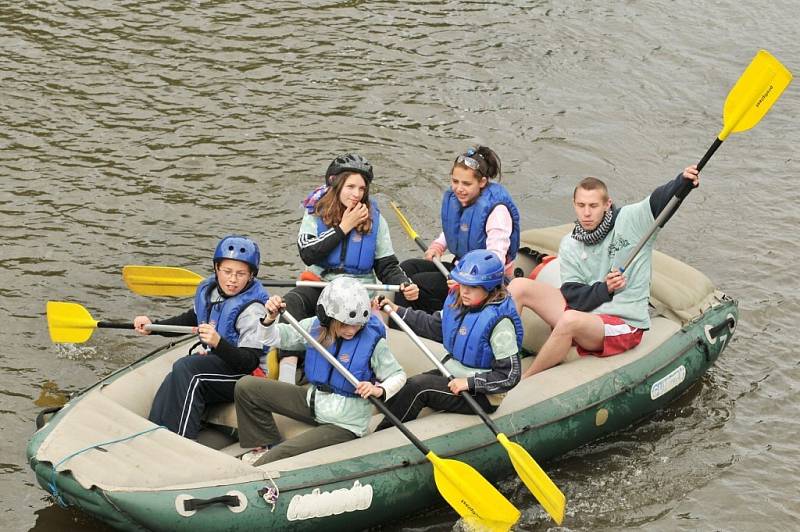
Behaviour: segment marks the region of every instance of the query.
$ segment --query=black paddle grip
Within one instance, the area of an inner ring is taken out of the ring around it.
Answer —
[[[708,161],[720,146],[723,142],[717,137],[714,142],[710,147],[697,165],[698,171],[702,170]]]
[[[97,327],[100,328],[126,329],[133,329],[135,328],[133,323],[125,323],[113,322],[101,321],[97,323]]]

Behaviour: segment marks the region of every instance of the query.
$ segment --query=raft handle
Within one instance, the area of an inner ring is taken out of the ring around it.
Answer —
[[[37,414],[35,421],[36,430],[41,429],[46,424],[45,420],[45,416],[49,414],[55,413],[62,409],[63,405],[61,406],[53,407],[49,407],[42,410]]]
[[[735,328],[736,323],[733,317],[729,315],[725,321],[714,327],[708,330],[708,335],[712,340],[715,339],[723,332],[727,329],[731,331]]]
[[[208,506],[219,503],[229,507],[238,507],[240,504],[240,498],[235,495],[224,495],[222,496],[215,497],[208,499],[188,499],[183,501],[184,511],[189,512],[201,509]]]

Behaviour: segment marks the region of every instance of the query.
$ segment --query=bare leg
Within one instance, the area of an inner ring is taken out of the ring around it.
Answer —
[[[568,310],[562,314],[549,338],[542,347],[531,365],[523,375],[525,378],[555,366],[563,361],[572,345],[573,341],[585,349],[593,351],[598,351],[602,349],[605,334],[603,321],[598,315],[574,310]]]
[[[530,308],[553,328],[565,312],[566,302],[559,289],[547,284],[527,278],[514,278],[508,286],[508,291],[511,295],[519,313],[522,307]]]

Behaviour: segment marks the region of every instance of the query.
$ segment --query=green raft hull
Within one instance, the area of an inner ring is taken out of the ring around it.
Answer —
[[[396,521],[435,507],[446,507],[435,486],[432,465],[408,442],[345,459],[283,471],[277,477],[230,484],[190,485],[152,489],[104,489],[83,478],[82,482],[73,477],[68,456],[55,473],[53,460],[39,459],[40,446],[94,388],[105,386],[174,349],[172,344],[121,370],[74,398],[32,437],[27,449],[27,457],[40,485],[66,502],[122,530],[329,530],[356,530]],[[502,431],[513,441],[523,446],[546,469],[546,461],[624,428],[657,411],[687,391],[706,373],[730,340],[738,315],[736,302],[717,293],[713,304],[675,329],[668,338],[642,357],[544,400],[499,411],[493,417]],[[494,484],[516,474],[505,451],[485,426],[479,422],[422,440],[441,457],[458,459],[473,466]],[[190,512],[175,510],[186,499],[207,500],[233,494],[232,504],[213,503]]]

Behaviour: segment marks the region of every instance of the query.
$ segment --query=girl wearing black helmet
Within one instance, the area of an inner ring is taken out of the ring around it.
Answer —
[[[523,335],[522,324],[513,302],[504,287],[504,266],[493,252],[481,249],[468,252],[452,271],[452,278],[458,283],[448,296],[441,311],[431,314],[418,310],[401,307],[384,299],[375,301],[375,306],[380,308],[388,303],[417,334],[443,344],[449,354],[441,361],[455,378],[451,380],[434,370],[411,377],[401,391],[387,403],[391,411],[403,422],[415,419],[424,407],[469,415],[474,412],[460,394],[463,390],[471,393],[483,409],[489,412],[495,411],[507,391],[517,384],[521,377],[521,363],[519,353]],[[383,420],[377,430],[393,426],[388,421]]]
[[[261,329],[263,343],[293,349],[304,349],[307,377],[311,385],[307,388],[286,382],[246,377],[236,384],[235,399],[241,447],[258,447],[241,458],[246,462],[259,465],[366,435],[373,408],[367,397],[391,398],[406,382],[406,375],[387,346],[384,323],[371,312],[369,296],[362,284],[352,277],[338,277],[325,287],[318,300],[316,316],[300,321],[300,325],[338,358],[360,382],[355,387],[345,380],[291,325],[275,322],[281,308],[286,306],[281,296],[272,296],[265,306],[267,313]],[[273,412],[316,426],[308,431],[285,441],[275,425]]]
[[[355,154],[344,154],[331,161],[325,174],[325,185],[310,195],[304,203],[305,209],[297,242],[300,257],[307,267],[301,279],[329,281],[340,276],[349,276],[365,283],[373,283],[378,279],[381,283],[402,285],[403,300],[414,301],[418,296],[418,289],[400,268],[392,246],[387,222],[381,214],[376,203],[369,198],[369,188],[374,176],[372,165],[362,156]],[[313,316],[321,289],[310,287],[296,287],[286,294],[285,299],[289,313],[299,319]],[[280,380],[295,383],[295,371],[300,353],[279,352],[280,361]]]
[[[214,273],[202,282],[196,291],[193,308],[179,316],[155,322],[159,324],[197,326],[200,342],[191,348],[199,347],[199,351],[177,360],[157,391],[149,415],[149,420],[189,439],[197,439],[206,405],[223,402],[232,402],[234,387],[237,380],[250,373],[261,372],[265,365],[264,349],[258,335],[259,321],[264,315],[264,304],[270,296],[256,278],[260,261],[260,252],[256,243],[249,238],[232,235],[221,239],[215,250],[213,259]],[[134,328],[141,335],[151,334],[144,327],[152,322],[148,316],[137,316],[134,320]]]
[[[476,249],[487,249],[495,253],[505,266],[507,275],[511,277],[511,264],[518,250],[520,229],[518,210],[506,189],[494,180],[501,179],[501,162],[496,153],[486,146],[476,146],[457,156],[453,162],[450,173],[450,188],[444,195],[441,208],[442,232],[430,245],[425,254],[425,259],[412,259],[402,262],[401,267],[420,288],[420,296],[412,303],[401,296],[395,299],[400,304],[429,312],[440,310],[447,295],[447,282],[432,261],[440,257],[448,250],[455,255],[456,262],[469,251]],[[449,270],[453,264],[445,263]]]

